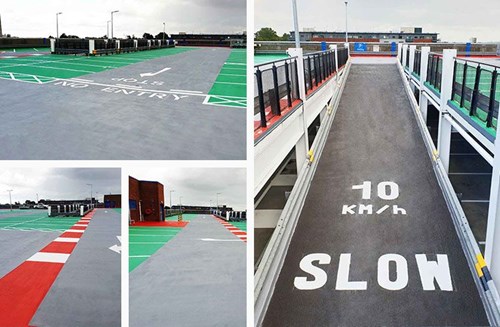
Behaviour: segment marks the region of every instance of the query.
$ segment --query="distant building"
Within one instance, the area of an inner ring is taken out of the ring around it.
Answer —
[[[111,194],[107,195],[104,195],[104,207],[107,208],[121,208],[121,194]]]
[[[129,197],[130,219],[137,221],[163,221],[165,216],[164,211],[164,186],[160,183],[156,181],[140,181],[130,176],[129,177]]]
[[[421,27],[402,27],[400,32],[348,32],[349,42],[411,42],[430,43],[438,41],[438,33],[424,33]],[[311,31],[302,31],[300,34],[300,41],[315,41],[338,42],[345,42],[345,32]],[[290,31],[290,38],[291,41],[295,39],[294,31]]]

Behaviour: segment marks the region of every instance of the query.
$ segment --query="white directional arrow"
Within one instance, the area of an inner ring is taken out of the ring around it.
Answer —
[[[157,72],[153,73],[141,73],[140,76],[143,77],[149,77],[157,75],[166,71],[170,70],[172,68],[167,67]]]
[[[119,254],[121,253],[121,236],[117,236],[118,242],[119,240],[120,245],[116,244],[118,245],[114,245],[110,247],[109,248],[109,249]]]

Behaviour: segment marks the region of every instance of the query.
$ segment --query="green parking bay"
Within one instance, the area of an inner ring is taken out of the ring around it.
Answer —
[[[162,247],[169,241],[177,235],[177,233],[183,228],[171,227],[131,227],[129,229],[129,272],[136,268]]]
[[[80,217],[48,217],[46,211],[32,213],[28,212],[25,213],[17,212],[15,217],[4,218],[0,220],[0,229],[7,230],[21,230],[30,231],[30,230],[51,232],[49,231],[58,231],[63,232],[73,226],[76,222],[80,220]]]
[[[193,50],[196,48],[185,47],[181,48],[170,48],[139,52],[128,53],[110,56],[77,56],[49,55],[32,56],[2,59],[0,61],[0,78],[18,80],[28,82],[41,84],[60,79],[78,78],[84,75],[101,72],[106,70],[113,69],[148,60],[177,54]]]
[[[209,93],[209,97],[205,102],[209,104],[229,106],[246,108],[246,62],[247,58],[245,49],[233,49],[220,71]]]

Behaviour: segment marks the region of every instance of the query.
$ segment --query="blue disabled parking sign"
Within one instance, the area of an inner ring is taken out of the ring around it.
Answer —
[[[355,42],[354,45],[354,51],[364,52],[367,51],[367,44],[365,43],[359,42]]]

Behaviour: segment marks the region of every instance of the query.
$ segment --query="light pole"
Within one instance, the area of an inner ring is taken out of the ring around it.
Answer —
[[[10,207],[10,211],[12,211],[12,207],[11,192],[14,190],[7,190],[8,193],[9,191],[9,199]]]
[[[92,196],[93,192],[92,194],[92,188],[93,184],[85,184],[89,186],[90,186],[90,201],[92,206],[93,201],[92,200]]]
[[[170,197],[170,209],[172,209],[172,193],[176,191],[175,190],[171,190],[169,191]]]
[[[165,41],[165,22],[163,22],[163,38],[162,45],[164,45]]]
[[[58,17],[61,13],[62,15],[62,12],[58,12],[57,14],[56,12],[56,39],[59,38],[58,23]]]
[[[110,39],[110,30],[109,25],[111,22],[111,20],[108,20],[107,23],[107,38]]]
[[[346,17],[345,22],[346,26],[345,37],[345,42],[348,43],[348,30],[347,15],[347,9],[348,3],[349,2],[345,1],[346,11],[345,10]]]
[[[222,193],[216,193],[216,197],[217,211],[219,208],[219,201],[218,203],[219,195]]]
[[[292,0],[293,12],[294,26],[295,46],[296,48],[300,48],[300,37],[298,21],[297,7],[296,0]]]
[[[116,10],[115,11],[111,11],[111,39],[113,39],[113,15],[114,13],[118,13],[120,11]]]

